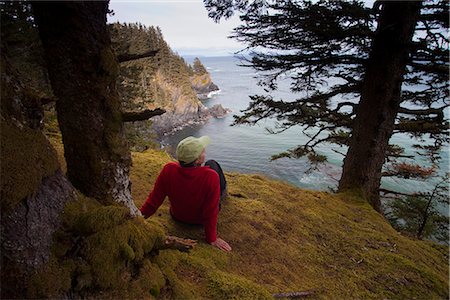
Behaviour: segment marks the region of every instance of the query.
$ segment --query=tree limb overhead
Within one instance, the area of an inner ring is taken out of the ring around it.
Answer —
[[[143,58],[151,57],[155,56],[158,52],[160,50],[152,50],[139,54],[121,54],[117,55],[118,62],[120,63]]]
[[[130,122],[147,120],[155,116],[161,115],[167,112],[163,109],[159,108],[156,109],[152,110],[147,110],[136,112],[122,112],[122,121],[125,122]]]

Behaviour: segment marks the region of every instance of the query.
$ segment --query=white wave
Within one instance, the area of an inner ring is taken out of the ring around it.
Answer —
[[[219,90],[213,91],[209,93],[208,92],[207,98],[212,98],[213,96],[221,93],[221,92],[220,88]]]

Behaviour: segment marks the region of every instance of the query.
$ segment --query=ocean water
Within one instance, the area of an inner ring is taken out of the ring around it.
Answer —
[[[256,73],[253,69],[238,66],[239,60],[233,57],[201,57],[200,59],[211,75],[213,82],[219,86],[221,92],[212,94],[204,103],[208,108],[219,103],[233,111],[222,119],[210,119],[206,124],[187,127],[162,139],[162,145],[173,153],[179,141],[188,136],[199,136],[206,135],[210,136],[212,141],[206,150],[207,159],[215,159],[221,164],[224,171],[235,171],[243,173],[255,173],[262,174],[271,178],[287,181],[302,188],[317,190],[331,190],[336,189],[340,177],[343,157],[332,149],[345,153],[347,149],[338,146],[324,145],[318,148],[321,154],[327,155],[328,161],[317,170],[311,170],[311,166],[306,158],[292,159],[285,158],[271,161],[271,156],[294,147],[308,140],[299,127],[293,127],[281,134],[270,134],[265,128],[272,128],[275,124],[274,120],[264,120],[255,126],[231,126],[234,114],[238,114],[247,107],[250,100],[248,95],[264,94],[263,88],[257,85]],[[400,192],[424,191],[431,189],[433,185],[425,181],[387,178],[382,180],[382,187]],[[390,142],[405,147],[405,154],[415,154],[415,150],[411,146],[418,142],[404,135],[396,135]],[[276,99],[292,100],[297,96],[289,92],[289,82],[287,78],[279,83],[279,90],[273,94]],[[447,147],[442,153],[440,173],[449,172],[449,152]],[[415,162],[427,164],[422,158],[418,157]],[[184,57],[188,63],[192,63],[194,57]]]

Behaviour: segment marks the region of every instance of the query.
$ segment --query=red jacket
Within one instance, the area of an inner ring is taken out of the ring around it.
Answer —
[[[219,176],[216,172],[208,167],[190,167],[182,168],[179,163],[171,162],[166,164],[157,179],[154,187],[146,201],[140,209],[141,213],[146,217],[153,215],[168,195],[170,203],[170,213],[175,220],[192,224],[200,224],[204,226],[206,240],[213,243],[217,237],[216,229],[217,223],[220,192]]]

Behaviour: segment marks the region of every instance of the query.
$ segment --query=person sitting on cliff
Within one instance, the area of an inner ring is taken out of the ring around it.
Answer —
[[[190,136],[179,142],[176,151],[176,155],[179,162],[171,162],[166,164],[157,179],[153,189],[140,210],[143,216],[147,218],[154,214],[167,196],[169,197],[170,205],[170,214],[175,221],[191,224],[198,224],[203,225],[207,242],[224,251],[231,251],[230,245],[225,241],[217,236],[217,232],[216,228],[221,201],[226,196],[226,181],[222,170],[220,166],[216,161],[212,160],[205,161],[205,147],[210,143],[210,139],[207,135],[197,138]]]

